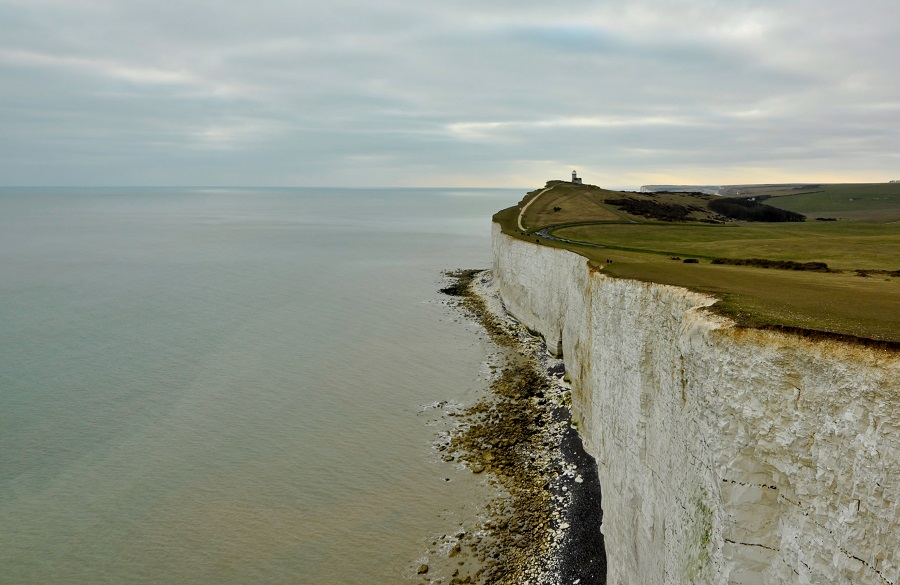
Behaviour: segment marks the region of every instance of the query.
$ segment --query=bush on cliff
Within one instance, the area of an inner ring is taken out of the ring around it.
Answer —
[[[710,210],[730,218],[745,221],[770,222],[801,222],[806,219],[804,215],[770,206],[751,199],[743,198],[722,198],[710,200],[707,204]]]
[[[696,206],[687,206],[676,204],[659,202],[648,199],[632,198],[607,198],[604,202],[630,214],[664,221],[686,221],[690,219],[691,212],[703,210]]]
[[[771,268],[787,270],[804,271],[831,272],[827,264],[823,262],[808,262],[802,263],[793,261],[761,259],[757,258],[744,259],[714,258],[711,263],[721,265],[727,265],[750,266],[765,268]]]

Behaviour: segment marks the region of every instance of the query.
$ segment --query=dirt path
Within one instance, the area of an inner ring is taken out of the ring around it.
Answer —
[[[525,212],[531,204],[535,201],[543,194],[551,190],[557,186],[555,185],[544,189],[538,193],[522,207],[518,216],[517,222],[519,231],[525,232],[525,229],[522,223],[522,219]]]

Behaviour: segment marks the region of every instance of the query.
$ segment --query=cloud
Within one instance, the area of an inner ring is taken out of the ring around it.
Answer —
[[[13,66],[26,67],[49,67],[66,68],[80,71],[90,74],[125,80],[137,83],[158,84],[192,84],[198,81],[194,76],[183,70],[168,70],[156,68],[136,67],[107,60],[50,55],[26,51],[0,51],[0,59]]]
[[[665,126],[698,127],[706,122],[667,116],[640,116],[632,117],[594,116],[592,117],[566,117],[544,120],[492,122],[460,122],[448,124],[447,129],[450,134],[461,139],[474,141],[485,140],[490,140],[505,131],[517,131],[539,129],[561,130],[570,129],[615,128],[624,128]]]
[[[900,58],[900,5],[884,0],[852,5],[836,0],[646,0],[570,1],[560,4],[523,0],[436,2],[337,0],[326,5],[305,0],[260,0],[252,5],[232,0],[192,0],[164,5],[148,0],[14,0],[0,4],[0,130],[7,139],[0,147],[0,173],[9,183],[323,184],[372,185],[453,183],[534,186],[576,164],[589,180],[631,185],[639,176],[668,177],[674,182],[742,182],[767,170],[774,176],[810,179],[823,172],[873,180],[894,178],[900,139],[891,131],[900,121],[900,87],[893,69]]]

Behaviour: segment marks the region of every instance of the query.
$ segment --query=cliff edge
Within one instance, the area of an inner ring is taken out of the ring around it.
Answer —
[[[893,350],[826,339],[814,340],[775,331],[742,328],[704,309],[717,299],[678,287],[609,277],[589,267],[584,257],[563,249],[542,246],[504,235],[496,222],[493,226],[493,272],[508,312],[545,338],[549,347],[563,356],[572,385],[573,412],[588,452],[597,459],[602,490],[609,584],[678,583],[726,584],[837,583],[900,584],[900,414],[900,354]]]

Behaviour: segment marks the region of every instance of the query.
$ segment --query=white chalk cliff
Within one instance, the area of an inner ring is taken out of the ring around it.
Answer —
[[[716,299],[677,287],[612,278],[588,267],[585,259],[577,254],[507,237],[493,224],[494,274],[508,312],[545,337],[551,349],[563,354],[572,387],[573,412],[588,452],[597,459],[603,493],[603,525],[608,557],[608,584],[763,583],[900,584],[900,356],[895,352],[829,340],[811,340],[784,333],[739,328],[704,309]]]

